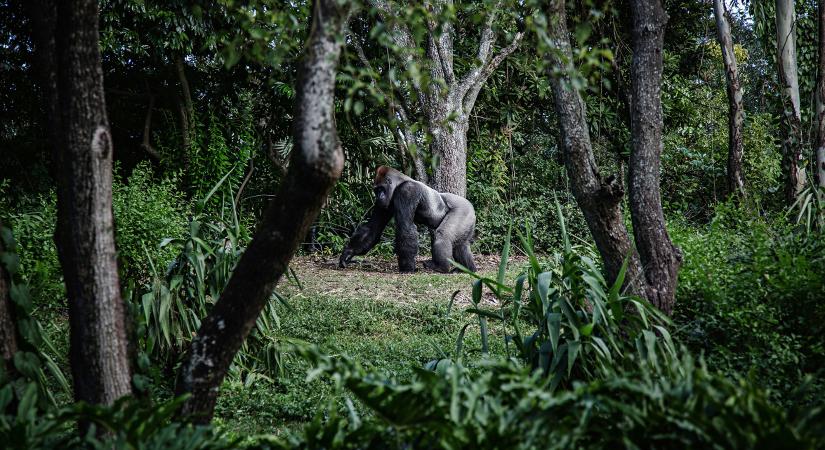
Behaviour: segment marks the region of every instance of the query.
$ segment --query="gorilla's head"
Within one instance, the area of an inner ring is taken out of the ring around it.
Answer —
[[[386,166],[382,166],[378,168],[374,184],[374,189],[377,206],[385,209],[389,208],[391,201],[393,192],[396,185],[402,174],[394,169]]]

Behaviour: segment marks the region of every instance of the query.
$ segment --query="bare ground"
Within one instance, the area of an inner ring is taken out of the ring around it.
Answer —
[[[422,264],[426,257],[418,257],[417,262],[417,271],[412,274],[398,274],[396,259],[370,256],[357,260],[344,269],[337,268],[337,257],[298,256],[292,260],[291,266],[297,275],[303,289],[299,289],[295,282],[281,284],[281,289],[287,295],[312,297],[315,293],[343,298],[373,298],[378,301],[392,301],[408,303],[429,302],[448,302],[452,294],[457,291],[455,303],[460,306],[467,306],[471,304],[472,276],[462,273],[444,274],[424,269]],[[475,260],[480,274],[494,278],[498,270],[500,259],[499,255],[476,255]],[[526,261],[525,257],[511,257],[508,264],[508,280],[512,280],[514,274],[519,271]],[[498,302],[491,293],[485,291],[481,303],[494,305]]]

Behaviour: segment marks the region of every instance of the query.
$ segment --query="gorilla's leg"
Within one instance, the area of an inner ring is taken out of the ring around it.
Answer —
[[[396,251],[398,258],[399,271],[403,273],[415,272],[415,259],[418,252],[418,231],[414,221],[414,209],[398,204],[401,202],[394,202],[395,207],[396,235]]]
[[[448,272],[452,269],[449,258],[474,271],[475,267],[469,245],[473,238],[475,223],[475,211],[468,200],[452,194],[440,193],[449,209],[434,233],[435,238],[433,242],[433,260],[427,266],[441,272]]]
[[[449,273],[451,269],[451,265],[448,259],[452,257],[453,247],[452,236],[443,229],[444,223],[437,228],[433,234],[432,251],[432,259],[425,262],[425,267],[432,270],[444,273]]]
[[[474,272],[477,270],[470,247],[470,240],[466,240],[461,242],[457,243],[453,251],[453,259],[458,263],[462,265],[468,269]]]

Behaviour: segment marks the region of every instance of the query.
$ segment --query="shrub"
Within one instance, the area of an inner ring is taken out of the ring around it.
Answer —
[[[115,234],[120,269],[126,279],[130,278],[140,283],[149,283],[151,270],[147,257],[164,267],[175,259],[176,251],[158,246],[165,237],[179,237],[185,233],[187,220],[187,209],[181,195],[176,191],[176,178],[156,179],[150,166],[145,163],[137,166],[126,182],[116,176],[113,185],[113,207],[116,227]],[[57,218],[56,197],[53,192],[48,195],[23,200],[5,217],[18,239],[18,253],[20,257],[20,274],[36,295],[38,306],[48,305],[61,306],[65,291],[62,280],[62,273],[53,236]]]
[[[645,368],[614,371],[608,376],[585,383],[574,383],[569,390],[552,392],[548,387],[550,380],[511,360],[491,360],[472,370],[457,362],[436,371],[419,370],[410,382],[399,382],[390,377],[365,370],[358,362],[348,358],[332,358],[312,349],[305,349],[301,352],[318,366],[312,376],[328,376],[377,414],[362,418],[349,400],[345,400],[343,411],[333,407],[324,416],[319,415],[299,433],[271,444],[277,448],[560,448],[802,448],[813,449],[825,444],[825,415],[822,408],[797,408],[787,411],[771,401],[755,380],[732,380],[709,371],[703,363],[696,364],[690,357],[671,360],[655,372]]]
[[[807,374],[814,374],[823,367],[825,356],[821,337],[825,334],[825,278],[825,253],[820,234],[798,234],[782,219],[768,219],[728,204],[721,204],[714,219],[706,228],[697,229],[676,225],[672,226],[674,241],[683,249],[686,261],[680,272],[675,319],[679,336],[694,352],[703,352],[710,366],[725,373],[753,371],[765,386],[773,389],[778,396],[790,402],[789,394],[801,384]],[[820,380],[812,393],[824,388]]]
[[[113,187],[113,205],[116,227],[116,239],[121,272],[142,284],[148,284],[151,278],[151,269],[147,257],[164,268],[174,260],[176,253],[173,249],[160,246],[162,239],[170,237],[177,238],[185,235],[188,212],[182,196],[176,189],[179,180],[174,177],[157,180],[150,165],[146,162],[136,166],[125,183],[120,178],[116,178]]]

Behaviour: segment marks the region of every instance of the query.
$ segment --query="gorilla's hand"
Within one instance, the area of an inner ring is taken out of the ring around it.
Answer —
[[[346,268],[346,265],[351,261],[354,254],[352,250],[348,248],[345,248],[342,253],[339,259],[339,268]]]

